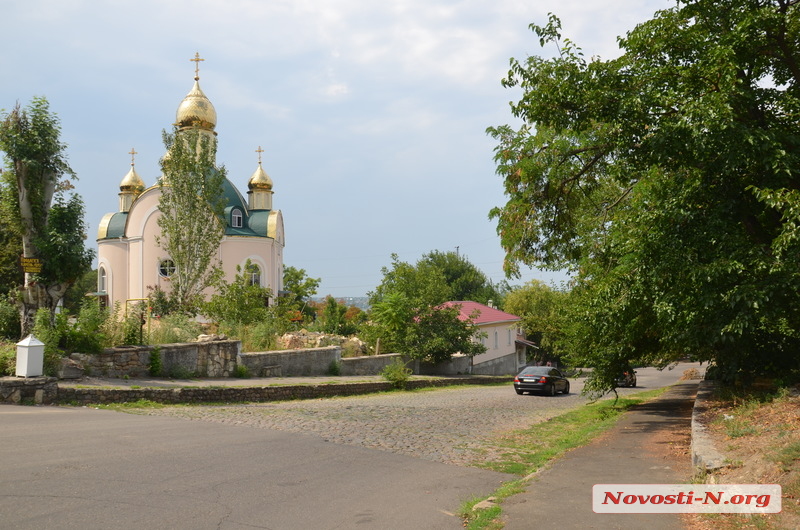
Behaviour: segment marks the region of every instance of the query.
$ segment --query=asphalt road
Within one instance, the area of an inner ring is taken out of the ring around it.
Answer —
[[[431,391],[226,407],[172,407],[153,411],[156,415],[143,416],[85,408],[0,406],[0,528],[213,528],[229,529],[360,528],[461,528],[461,520],[452,514],[464,500],[489,494],[510,476],[469,467],[482,443],[496,433],[539,422],[583,403],[579,381],[573,381],[573,394],[553,397],[518,396],[508,387],[447,388]],[[683,366],[670,372],[639,371],[639,389],[620,390],[627,393],[672,383],[682,374]]]

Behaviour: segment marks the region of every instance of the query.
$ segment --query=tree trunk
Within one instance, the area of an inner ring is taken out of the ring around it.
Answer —
[[[26,281],[25,286],[19,290],[19,303],[21,327],[21,338],[28,336],[32,332],[35,322],[35,317],[39,308],[45,308],[49,310],[51,323],[54,321],[56,307],[70,285],[66,283],[57,283],[49,286],[35,281],[30,280],[31,274],[25,274]]]

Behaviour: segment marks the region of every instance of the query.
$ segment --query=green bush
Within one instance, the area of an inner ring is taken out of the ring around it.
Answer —
[[[0,295],[0,338],[6,338],[11,340],[15,340],[19,338],[21,329],[19,308],[11,300],[9,296],[5,295]]]
[[[341,363],[335,360],[330,363],[327,373],[327,375],[334,376],[340,376],[341,374]]]
[[[15,343],[7,342],[2,342],[0,345],[0,377],[5,376],[13,376],[16,372],[16,347]]]
[[[49,310],[41,307],[37,312],[34,319],[34,326],[32,330],[32,335],[44,344],[44,352],[43,367],[44,375],[55,376],[58,370],[61,358],[65,356],[65,349],[67,346],[71,327],[69,323],[66,311],[56,314],[54,319],[51,322],[51,314]]]
[[[106,344],[106,338],[103,332],[106,321],[109,317],[109,312],[101,308],[97,301],[93,300],[85,300],[81,307],[74,326],[71,326],[67,334],[67,342],[64,349],[68,353],[76,352],[85,353],[97,353],[103,350]]]
[[[146,309],[144,305],[140,304],[134,306],[128,307],[127,313],[122,323],[122,344],[129,345],[141,345],[148,342],[147,338],[144,333],[145,324],[147,323],[146,318]]]
[[[186,342],[196,338],[202,331],[200,324],[189,317],[189,316],[177,313],[173,313],[156,321],[151,322],[151,329],[149,335],[149,344],[166,344]]]
[[[274,318],[269,318],[265,320],[254,324],[240,324],[236,325],[228,324],[221,324],[219,329],[220,333],[223,333],[232,338],[240,340],[242,344],[242,350],[247,352],[266,351],[275,349],[277,342],[276,326]]]
[[[250,378],[250,373],[248,367],[240,364],[236,366],[234,370],[233,377],[240,378]]]
[[[151,350],[148,367],[148,371],[151,376],[157,377],[161,375],[162,370],[161,347],[155,347]]]
[[[385,367],[380,374],[386,380],[391,383],[394,388],[399,389],[404,389],[412,373],[412,372],[400,358],[395,358],[393,362]]]

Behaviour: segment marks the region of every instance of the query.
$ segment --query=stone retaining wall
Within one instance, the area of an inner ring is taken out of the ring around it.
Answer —
[[[52,377],[37,377],[31,378],[9,377],[0,377],[0,403],[7,403],[18,404],[28,402],[35,404],[49,404],[56,401],[58,393],[57,379]]]
[[[271,371],[270,375],[279,375],[283,377],[295,377],[329,375],[332,363],[338,363],[341,359],[341,348],[337,346],[313,348],[264,352],[252,352],[242,353],[239,357],[239,363],[247,367],[250,374],[255,377],[266,377],[265,371]],[[280,366],[280,374],[274,374],[274,366]]]
[[[240,342],[231,340],[169,344],[158,346],[161,359],[162,374],[185,377],[190,375],[200,377],[230,377],[234,373],[240,348]],[[73,353],[69,358],[83,364],[85,375],[109,377],[143,377],[149,375],[149,369],[151,352],[157,347],[151,346],[125,346],[107,349],[100,354],[89,354]]]
[[[387,366],[393,363],[395,359],[402,359],[402,354],[385,354],[381,355],[341,358],[340,375],[347,376],[370,375],[378,375]]]
[[[191,403],[260,402],[300,399],[315,399],[329,397],[366,394],[391,390],[393,386],[388,382],[362,382],[358,383],[341,383],[321,385],[274,386],[266,387],[188,387],[175,389],[153,388],[130,389],[58,388],[58,401],[63,404],[78,405],[131,402],[145,400],[166,404]],[[486,377],[469,377],[463,378],[426,379],[407,381],[406,389],[411,389],[468,384],[496,384],[506,380],[502,378]]]

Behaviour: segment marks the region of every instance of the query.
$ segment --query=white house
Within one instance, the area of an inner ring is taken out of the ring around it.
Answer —
[[[479,339],[487,349],[485,353],[474,356],[472,370],[472,374],[493,375],[516,374],[520,368],[526,364],[526,350],[528,346],[536,347],[533,343],[526,341],[520,326],[521,318],[517,316],[486,305],[470,301],[449,301],[443,306],[458,307],[460,312],[459,319],[463,321],[472,318],[473,322],[486,336]]]

